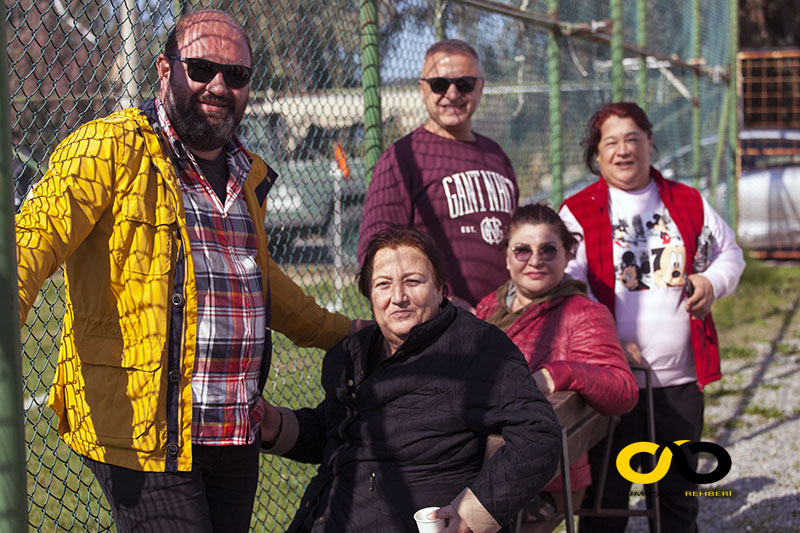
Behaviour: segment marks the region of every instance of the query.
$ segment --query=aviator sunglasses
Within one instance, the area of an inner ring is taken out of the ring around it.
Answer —
[[[533,249],[528,244],[520,244],[510,248],[516,260],[526,264],[533,254]],[[537,255],[542,261],[547,262],[553,261],[556,257],[558,250],[557,246],[553,244],[547,243],[540,246],[537,251]]]
[[[467,94],[473,91],[479,78],[474,76],[464,76],[456,78],[439,77],[427,78],[421,78],[421,80],[427,82],[434,93],[441,95],[445,94],[449,88],[451,84],[455,84],[457,90],[462,94]]]
[[[208,83],[215,77],[217,73],[222,72],[224,80],[227,86],[234,89],[238,89],[245,86],[249,83],[251,74],[251,68],[246,66],[222,64],[199,58],[188,58],[177,56],[167,56],[172,60],[180,61],[186,64],[189,78],[198,83]]]

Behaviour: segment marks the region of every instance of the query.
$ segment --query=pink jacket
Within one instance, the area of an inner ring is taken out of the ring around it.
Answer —
[[[555,299],[546,303],[529,307],[506,332],[519,348],[528,362],[531,372],[546,367],[555,382],[555,390],[574,390],[581,394],[588,404],[603,415],[622,415],[632,410],[638,399],[638,387],[620,345],[614,320],[606,307],[584,296],[575,295]],[[589,485],[591,480],[586,456],[571,464],[572,490],[578,490]],[[496,291],[481,299],[475,312],[479,318],[486,319],[500,306]],[[560,477],[544,490],[561,490]]]

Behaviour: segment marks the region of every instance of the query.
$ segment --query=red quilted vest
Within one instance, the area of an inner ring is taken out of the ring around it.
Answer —
[[[615,304],[615,271],[613,262],[612,231],[609,209],[609,193],[605,180],[601,177],[598,181],[564,201],[583,229],[588,265],[588,280],[593,293],[598,300],[609,308],[613,316]],[[697,240],[703,227],[704,213],[702,198],[696,189],[664,178],[657,170],[651,167],[651,177],[656,183],[660,197],[671,217],[675,222],[683,239],[688,258],[694,258]],[[699,388],[721,378],[718,338],[711,313],[702,320],[691,318],[691,340]],[[688,259],[684,269],[688,274],[692,274],[692,261]]]

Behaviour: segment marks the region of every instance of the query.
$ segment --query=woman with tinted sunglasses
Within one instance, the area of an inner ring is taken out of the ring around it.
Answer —
[[[569,232],[555,211],[542,203],[520,207],[513,216],[501,245],[511,279],[482,299],[476,310],[477,316],[499,327],[514,341],[523,353],[538,386],[546,395],[561,390],[575,390],[597,411],[606,415],[620,415],[631,411],[638,398],[638,388],[620,345],[613,319],[607,308],[587,297],[586,285],[565,275],[564,270],[578,244],[576,237]],[[550,531],[548,522],[562,505],[561,482],[560,476],[547,486],[541,496],[528,510],[541,524],[542,531]],[[580,502],[585,488],[591,484],[588,456],[584,455],[569,467],[574,501]]]

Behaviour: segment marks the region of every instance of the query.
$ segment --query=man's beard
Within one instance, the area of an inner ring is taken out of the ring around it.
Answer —
[[[184,88],[176,88],[171,82],[163,102],[167,114],[179,138],[189,147],[199,151],[210,151],[224,146],[232,137],[244,113],[244,108],[235,110],[235,101],[231,98],[225,98],[207,93],[192,93]],[[201,101],[210,104],[226,105],[228,109],[218,112],[204,113],[200,106]]]

